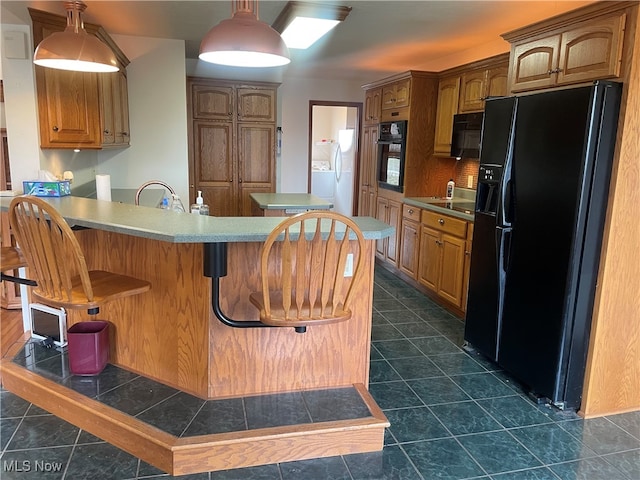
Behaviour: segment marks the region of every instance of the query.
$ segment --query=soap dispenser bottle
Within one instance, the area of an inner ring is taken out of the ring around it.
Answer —
[[[202,191],[198,191],[198,195],[196,199],[195,203],[190,206],[190,212],[201,215],[209,215],[209,206],[204,203],[202,196]]]
[[[450,179],[448,183],[447,182],[446,195],[446,199],[449,200],[453,199],[454,193],[455,184],[453,179]]]

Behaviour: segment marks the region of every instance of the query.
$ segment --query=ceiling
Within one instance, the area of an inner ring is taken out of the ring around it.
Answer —
[[[292,76],[349,79],[374,79],[411,69],[438,71],[471,61],[508,51],[509,46],[499,35],[506,32],[593,2],[588,0],[552,1],[404,1],[316,0],[316,3],[328,3],[351,6],[352,10],[347,19],[326,37],[306,51],[291,50],[292,63],[284,68],[284,76]],[[178,39],[185,40],[185,56],[196,60],[201,39],[212,26],[231,16],[231,0],[203,1],[184,0],[180,1],[100,1],[84,0],[88,7],[84,15],[85,21],[102,25],[110,34]],[[63,15],[65,11],[61,1],[8,1],[2,0],[2,24],[16,21],[31,24],[26,6]],[[274,21],[287,1],[259,0],[259,19],[270,24]]]

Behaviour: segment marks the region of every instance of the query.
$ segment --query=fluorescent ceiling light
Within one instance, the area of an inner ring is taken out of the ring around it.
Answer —
[[[272,25],[275,30],[281,33],[283,39],[289,48],[298,49],[305,49],[309,47],[347,17],[352,7],[349,7],[294,1],[289,1]]]
[[[114,72],[119,70],[116,57],[113,51],[96,37],[87,33],[82,20],[82,12],[86,9],[86,5],[81,1],[68,1],[64,3],[67,10],[67,26],[63,32],[55,32],[43,39],[35,50],[34,57],[34,63],[40,66],[57,69],[87,72]]]
[[[289,48],[298,49],[307,49],[319,39],[341,22],[338,20],[322,19],[307,17],[295,17],[282,33],[281,37]]]

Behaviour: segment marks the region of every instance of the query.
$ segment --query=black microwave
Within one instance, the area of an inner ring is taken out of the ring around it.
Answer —
[[[480,147],[484,113],[480,113],[458,114],[454,115],[454,119],[451,146],[451,156],[458,159],[465,158],[478,159],[480,156]]]

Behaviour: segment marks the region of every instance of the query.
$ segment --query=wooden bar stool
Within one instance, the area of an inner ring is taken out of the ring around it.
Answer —
[[[333,212],[316,210],[296,215],[283,221],[271,232],[262,248],[261,257],[261,273],[262,291],[250,293],[250,300],[260,311],[260,321],[266,325],[283,327],[293,327],[299,333],[305,332],[307,326],[347,321],[353,315],[350,308],[355,284],[360,281],[364,264],[365,240],[360,228],[349,218]],[[321,225],[328,226],[329,233],[323,235]],[[352,271],[345,275],[348,263]]]
[[[4,272],[16,270],[27,266],[26,260],[18,248],[12,246],[8,247],[1,247],[0,268],[1,281],[7,281],[35,287],[36,282],[32,280],[5,274]]]
[[[149,282],[129,276],[98,270],[89,271],[81,248],[71,228],[55,208],[42,199],[31,196],[21,196],[13,199],[10,205],[9,216],[11,227],[29,268],[37,283],[32,292],[33,299],[49,306],[70,309],[87,309],[89,314],[95,315],[103,303],[148,291],[151,287]]]

